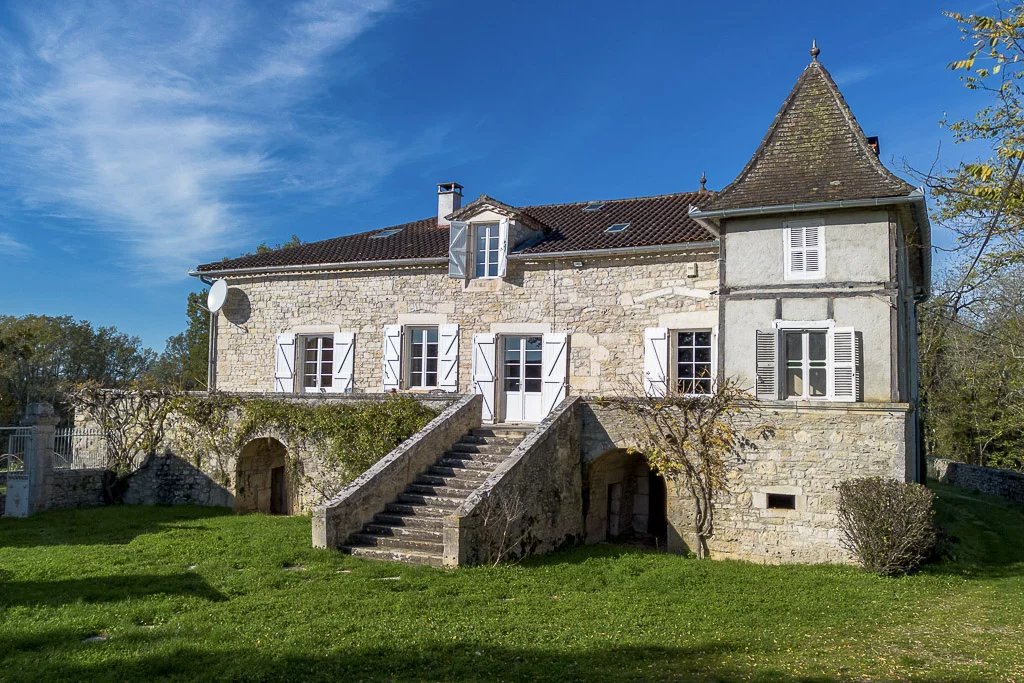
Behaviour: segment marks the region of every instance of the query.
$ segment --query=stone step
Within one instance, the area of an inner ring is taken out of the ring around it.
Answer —
[[[385,505],[385,513],[397,514],[405,516],[409,515],[421,518],[443,518],[454,512],[454,508],[448,507],[443,508],[422,504],[403,502],[393,502]]]
[[[461,466],[450,467],[435,465],[428,470],[427,476],[432,476],[442,478],[453,478],[462,481],[481,483],[487,478],[488,472],[483,470],[467,469]]]
[[[438,475],[428,473],[418,477],[413,484],[420,485],[443,487],[465,490],[467,493],[477,489],[486,477],[478,477],[472,478],[466,477]]]
[[[508,454],[486,453],[482,453],[463,451],[457,451],[449,450],[444,453],[442,457],[452,459],[471,460],[490,463],[496,465],[507,460]]]
[[[425,552],[403,550],[392,548],[384,548],[372,546],[341,546],[338,551],[346,554],[371,559],[442,567],[442,555]]]
[[[411,483],[406,488],[406,494],[414,494],[418,496],[436,496],[440,498],[450,498],[457,501],[465,501],[473,491],[473,488],[454,488],[451,486],[439,486],[427,483]]]
[[[535,429],[536,425],[516,426],[496,426],[473,429],[469,432],[472,436],[521,440],[529,434]]]
[[[453,510],[457,508],[464,502],[464,498],[456,498],[436,496],[417,493],[401,493],[397,498],[397,502],[411,504],[418,504],[441,509],[448,509]]]
[[[454,452],[460,452],[480,454],[508,455],[514,451],[514,447],[510,445],[498,445],[460,442],[456,442],[450,446],[449,451]]]
[[[432,531],[436,530],[440,532],[443,528],[443,517],[394,512],[382,512],[375,515],[372,523],[383,526],[400,527],[411,529],[418,529]]]
[[[443,553],[443,543],[439,540],[417,540],[409,538],[386,535],[356,533],[351,535],[347,542],[349,546],[370,546],[384,548],[393,548],[399,550],[422,552],[440,555]]]
[[[455,469],[461,469],[470,470],[488,475],[494,470],[498,463],[464,457],[456,457],[446,453],[438,462],[437,466]]]
[[[429,528],[420,528],[373,523],[369,523],[365,525],[360,533],[381,536],[392,536],[398,538],[402,538],[419,541],[442,542],[443,534],[439,524],[437,529]]]

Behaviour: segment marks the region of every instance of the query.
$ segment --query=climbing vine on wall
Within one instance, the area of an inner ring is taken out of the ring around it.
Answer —
[[[433,419],[440,411],[405,395],[390,396],[384,400],[349,403],[285,401],[272,399],[246,399],[229,395],[212,393],[200,396],[189,395],[179,398],[174,408],[175,415],[180,421],[176,430],[176,447],[198,467],[229,480],[231,460],[246,442],[261,435],[274,434],[286,440],[291,448],[300,450],[318,461],[314,472],[307,473],[300,462],[293,458],[290,469],[293,476],[299,478],[324,497],[329,497]]]

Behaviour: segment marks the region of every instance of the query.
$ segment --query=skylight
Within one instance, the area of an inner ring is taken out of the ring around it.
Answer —
[[[623,223],[618,223],[614,224],[607,228],[605,232],[610,233],[620,233],[626,230],[630,225],[630,223],[627,222]]]
[[[597,212],[604,206],[605,202],[601,201],[589,201],[583,208],[583,212]]]
[[[402,232],[402,228],[392,228],[390,229],[386,229],[370,235],[370,239],[381,239],[393,236],[401,232]]]

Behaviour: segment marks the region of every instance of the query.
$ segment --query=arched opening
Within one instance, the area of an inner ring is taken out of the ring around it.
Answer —
[[[242,448],[237,464],[235,488],[235,509],[240,512],[262,512],[270,514],[289,514],[291,510],[292,498],[286,473],[287,450],[281,442],[271,437],[262,437],[251,441]]]
[[[606,453],[595,460],[588,466],[586,482],[586,539],[589,544],[606,540],[644,543],[661,548],[666,546],[668,528],[667,513],[667,492],[665,480],[650,469],[644,456],[623,450],[614,450]]]

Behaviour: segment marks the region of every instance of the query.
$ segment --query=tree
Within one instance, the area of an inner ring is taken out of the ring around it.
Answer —
[[[124,390],[112,390],[93,380],[76,385],[70,392],[69,399],[75,410],[103,432],[105,441],[105,459],[104,468],[113,474],[105,483],[108,502],[120,502],[128,475],[136,469],[144,457],[154,454],[164,441],[167,419],[178,395],[173,389],[154,383],[150,379],[133,383]]]
[[[149,370],[155,359],[155,354],[142,346],[139,338],[126,335],[111,327],[94,328],[90,323],[65,316],[58,317],[29,315],[24,317],[0,316],[0,422],[8,424],[18,420],[29,402],[46,401],[56,406],[67,417],[66,393],[76,382],[95,381],[110,387],[121,387],[140,378]]]
[[[728,490],[728,472],[741,462],[744,450],[756,447],[756,440],[770,437],[774,431],[770,425],[760,422],[749,427],[742,426],[750,417],[759,418],[756,404],[734,379],[726,379],[718,384],[712,393],[696,396],[676,394],[660,397],[647,396],[639,383],[627,385],[624,396],[604,400],[631,418],[636,427],[636,445],[632,450],[646,458],[650,468],[670,481],[685,488],[694,503],[694,530],[697,540],[695,551],[699,559],[708,555],[707,541],[713,537],[716,499]]]
[[[190,292],[187,297],[186,310],[187,327],[184,332],[168,338],[165,349],[153,368],[153,375],[159,383],[185,390],[207,389],[209,353],[209,313],[205,306],[204,292]]]

